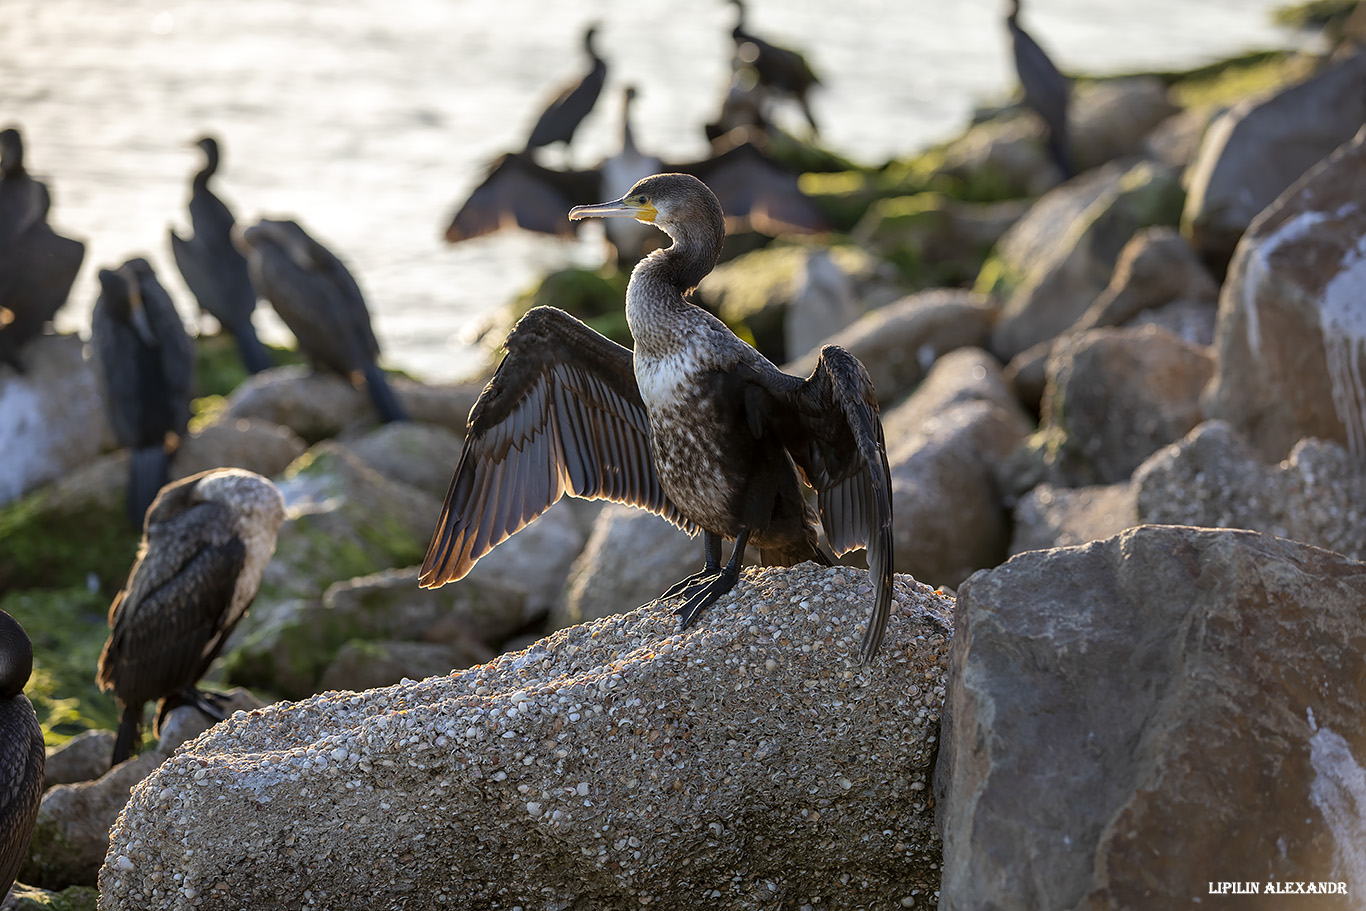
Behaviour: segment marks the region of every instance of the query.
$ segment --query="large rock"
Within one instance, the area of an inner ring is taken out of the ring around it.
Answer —
[[[1219,288],[1187,242],[1178,232],[1168,226],[1158,226],[1137,233],[1121,250],[1109,283],[1075,325],[1075,330],[1130,325],[1137,319],[1175,301],[1185,301],[1210,307],[1212,317],[1217,300]],[[1191,340],[1208,345],[1210,338]]]
[[[1215,340],[1219,367],[1203,398],[1207,416],[1225,419],[1247,437],[1267,461],[1280,460],[1302,437],[1313,436],[1342,442],[1360,458],[1366,455],[1366,267],[1366,206],[1366,131],[1309,172],[1253,222],[1234,256],[1221,296]],[[1358,80],[1356,93],[1366,104],[1365,72]]]
[[[1164,330],[1149,326],[1137,329],[1095,329],[1072,336],[1057,345],[1048,363],[1040,432],[1034,440],[1054,482],[1069,488],[1125,481],[1148,455],[1183,436],[1203,419],[1198,396],[1214,370],[1208,349],[1193,346]]]
[[[1248,532],[1141,525],[1114,538],[1081,547],[1024,553],[967,581],[958,594],[950,683],[935,781],[945,845],[940,909],[1141,909],[1189,907],[1194,899],[1225,905],[1210,895],[1210,882],[1349,882],[1350,896],[1313,895],[1302,907],[1341,909],[1360,907],[1362,762],[1366,757],[1366,679],[1360,672],[1366,605],[1366,565],[1323,550]],[[1236,907],[1272,911],[1301,905],[1281,895],[1239,895]]]
[[[1048,193],[1003,238],[996,259],[986,265],[977,287],[1007,297],[991,336],[991,348],[1004,363],[1035,344],[1056,337],[1071,328],[1107,286],[1122,248],[1138,230],[1154,225],[1173,225],[1177,220],[1183,195],[1176,176],[1153,162],[1142,162],[1127,169],[1116,163],[1091,172]]]
[[[1238,103],[1212,124],[1190,169],[1190,191],[1182,218],[1183,231],[1217,271],[1221,271],[1254,218],[1305,172],[1353,136],[1366,119],[1366,52],[1332,64],[1310,79],[1267,97],[1250,99]]]
[[[834,909],[928,906],[938,885],[939,848],[927,792],[940,704],[950,602],[902,577],[883,650],[867,668],[856,663],[870,596],[864,571],[804,565],[790,570],[746,570],[738,588],[681,634],[669,605],[645,609],[565,630],[527,650],[448,677],[356,694],[336,693],[235,718],[175,757],[137,790],[116,826],[99,887],[105,911],[199,908],[274,911],[309,901],[320,907],[696,908],[767,909],[808,905]]]
[[[445,427],[408,421],[383,424],[361,437],[347,440],[343,443],[380,474],[392,480],[396,480],[423,491],[435,498],[444,499],[463,448],[463,436]]]
[[[895,568],[933,585],[956,586],[977,569],[994,565],[1005,557],[1010,533],[1005,504],[995,479],[999,465],[1024,439],[1032,425],[1005,389],[999,365],[983,350],[964,350],[937,363],[921,388],[901,405],[884,416],[893,491]]]
[[[966,290],[937,289],[913,294],[870,313],[828,341],[847,349],[866,366],[883,409],[900,400],[918,384],[932,364],[943,354],[961,347],[978,346],[984,343],[997,311],[984,296]],[[819,351],[814,351],[785,365],[782,369],[791,374],[805,376],[814,368]]]
[[[1010,553],[1014,555],[1025,551],[1075,545],[1110,537],[1139,523],[1134,485],[1128,482],[1077,488],[1059,488],[1045,482],[1036,486],[1018,501],[1014,509]]]
[[[41,335],[31,340],[24,348],[25,374],[18,374],[8,367],[0,367],[0,504],[6,503],[94,459],[99,453],[117,446],[106,414],[95,373],[82,356],[82,342],[77,335]]]
[[[1146,523],[1242,528],[1271,533],[1338,552],[1359,560],[1366,560],[1366,472],[1360,460],[1336,443],[1308,438],[1298,443],[1287,459],[1275,465],[1265,464],[1228,424],[1218,420],[1202,423],[1183,439],[1151,456],[1133,477],[1138,518]]]

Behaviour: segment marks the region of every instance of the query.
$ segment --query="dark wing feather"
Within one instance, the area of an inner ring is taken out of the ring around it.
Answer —
[[[515,226],[531,231],[565,237],[577,236],[578,224],[568,219],[567,212],[575,205],[594,202],[599,189],[596,171],[558,171],[541,166],[524,153],[508,153],[495,161],[483,183],[475,189],[453,217],[444,234],[447,243],[455,243]]]
[[[787,233],[817,233],[827,230],[826,221],[812,200],[800,191],[797,175],[785,169],[751,142],[745,141],[702,161],[683,164],[664,164],[662,170],[689,173],[706,183],[721,203],[729,231],[750,229],[771,236]]]
[[[545,511],[566,493],[586,499],[608,499],[655,513],[691,533],[696,529],[663,494],[651,456],[646,413],[635,381],[630,351],[608,340],[563,311],[543,306],[527,312],[505,341],[506,356],[472,410],[466,440],[420,573],[420,584],[428,588],[463,578],[483,555]]]
[[[229,510],[217,502],[198,503],[171,518],[148,526],[148,547],[133,568],[127,585],[111,607],[111,634],[100,660],[99,681],[106,688],[112,688],[127,705],[158,699],[194,684],[207,668],[243,611],[231,602],[245,557],[244,543],[232,532],[233,518]]]
[[[776,429],[797,466],[816,491],[821,522],[831,547],[838,555],[866,546],[870,577],[875,590],[875,601],[861,649],[863,660],[870,660],[879,648],[890,612],[893,569],[891,479],[875,391],[863,365],[852,355],[838,346],[825,346],[811,375],[803,381],[788,377],[781,387],[768,380],[775,399],[788,405],[774,409]]]

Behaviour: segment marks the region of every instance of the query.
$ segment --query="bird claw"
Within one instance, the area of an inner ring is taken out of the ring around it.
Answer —
[[[736,574],[728,574],[723,571],[700,579],[684,580],[693,582],[680,593],[685,600],[674,612],[680,617],[682,629],[687,629],[702,611],[733,588],[737,579]]]

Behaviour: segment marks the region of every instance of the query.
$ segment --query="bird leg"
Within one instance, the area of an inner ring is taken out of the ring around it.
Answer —
[[[681,628],[685,629],[694,621],[701,611],[732,589],[737,581],[744,551],[750,534],[749,529],[742,527],[737,539],[729,562],[720,572],[696,581],[682,592],[686,600],[675,612],[681,619]],[[716,540],[719,551],[719,536]]]
[[[702,532],[704,547],[704,567],[702,571],[691,575],[674,584],[657,598],[655,602],[666,600],[678,596],[696,585],[714,577],[720,572],[721,537],[705,530]]]

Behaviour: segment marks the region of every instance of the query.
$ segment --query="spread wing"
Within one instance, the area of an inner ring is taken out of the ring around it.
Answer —
[[[630,350],[606,339],[560,309],[541,307],[528,311],[506,340],[506,356],[472,410],[465,443],[419,576],[422,587],[434,587],[464,577],[483,555],[533,520],[567,493],[585,499],[607,499],[649,510],[691,533],[696,530],[662,491],[651,456],[646,413],[634,377]]]
[[[508,153],[494,163],[483,183],[475,189],[453,217],[444,234],[447,243],[456,243],[514,226],[530,231],[566,237],[575,237],[578,225],[569,220],[566,213],[575,205],[594,202],[598,192],[598,179],[595,171],[558,171],[541,166],[525,153]]]
[[[870,575],[875,591],[875,603],[861,647],[862,658],[869,661],[879,648],[891,607],[893,564],[891,481],[875,391],[864,367],[855,357],[837,346],[825,346],[811,375],[804,380],[779,374],[782,379],[764,378],[774,405],[770,422],[796,464],[816,491],[819,514],[829,544],[838,555],[865,546]]]

